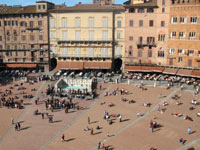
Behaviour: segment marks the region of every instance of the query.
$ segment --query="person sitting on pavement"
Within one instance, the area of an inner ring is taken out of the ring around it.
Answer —
[[[176,117],[181,117],[183,115],[177,112],[176,112],[171,114]]]

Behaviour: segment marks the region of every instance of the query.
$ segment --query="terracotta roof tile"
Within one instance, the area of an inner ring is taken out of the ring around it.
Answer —
[[[121,5],[107,5],[91,4],[78,4],[76,5],[71,7],[67,7],[58,9],[53,9],[48,12],[55,12],[70,11],[105,11],[120,10],[125,10],[123,6]]]
[[[0,14],[21,14],[32,13],[36,13],[36,7],[35,5],[25,6],[26,7],[18,6],[14,7],[16,6],[14,6],[0,5]]]
[[[151,0],[148,2],[143,3],[139,4],[131,4],[131,0],[129,0],[123,3],[125,6],[141,7],[157,7],[157,0]]]

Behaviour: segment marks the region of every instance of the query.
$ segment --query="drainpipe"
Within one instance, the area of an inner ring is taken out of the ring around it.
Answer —
[[[113,14],[112,15],[113,19],[112,22],[113,20],[112,34],[112,65],[111,69],[113,72],[114,68],[114,64],[115,50],[115,10],[113,10]]]
[[[49,70],[50,72],[51,66],[50,53],[50,32],[49,19],[49,12],[47,12],[47,27],[48,31],[47,29],[48,35],[47,34],[48,38],[48,60]]]

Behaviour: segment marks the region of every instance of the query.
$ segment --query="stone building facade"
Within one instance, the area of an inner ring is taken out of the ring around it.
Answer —
[[[167,51],[168,32],[169,10],[169,5],[170,5],[169,1],[162,0],[156,1],[158,0],[131,0],[124,3],[126,9],[125,16],[126,20],[125,35],[125,62],[124,66],[125,70],[130,70],[125,66],[144,65],[166,65]]]
[[[35,4],[37,5],[29,6],[13,6],[1,5],[0,8],[0,51],[1,61],[5,66],[7,68],[13,68],[18,69],[23,68],[36,69],[48,71],[49,69],[49,50],[48,19],[48,15],[47,11],[55,6],[54,4],[44,1],[40,1]]]
[[[94,4],[78,4],[72,7],[67,7],[60,9],[54,9],[50,11],[49,10],[50,37],[51,53],[53,58],[57,60],[56,70],[64,69],[67,70],[91,70],[95,69],[100,70],[108,70],[115,69],[119,70],[122,63],[122,59],[124,52],[124,38],[125,18],[124,9],[122,6],[114,5],[108,5],[96,3]]]

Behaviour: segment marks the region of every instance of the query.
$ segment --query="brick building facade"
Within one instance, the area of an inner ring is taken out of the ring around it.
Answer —
[[[49,69],[49,46],[48,25],[48,15],[47,11],[55,6],[54,4],[44,1],[40,1],[35,4],[37,5],[29,6],[13,6],[1,5],[0,8],[0,50],[1,62],[8,68],[33,68],[48,71]]]
[[[185,1],[178,1],[172,0],[170,8],[169,33],[168,50],[169,48],[168,55],[167,64],[171,66],[181,67],[188,68],[195,68],[200,69],[200,1],[195,0]]]

